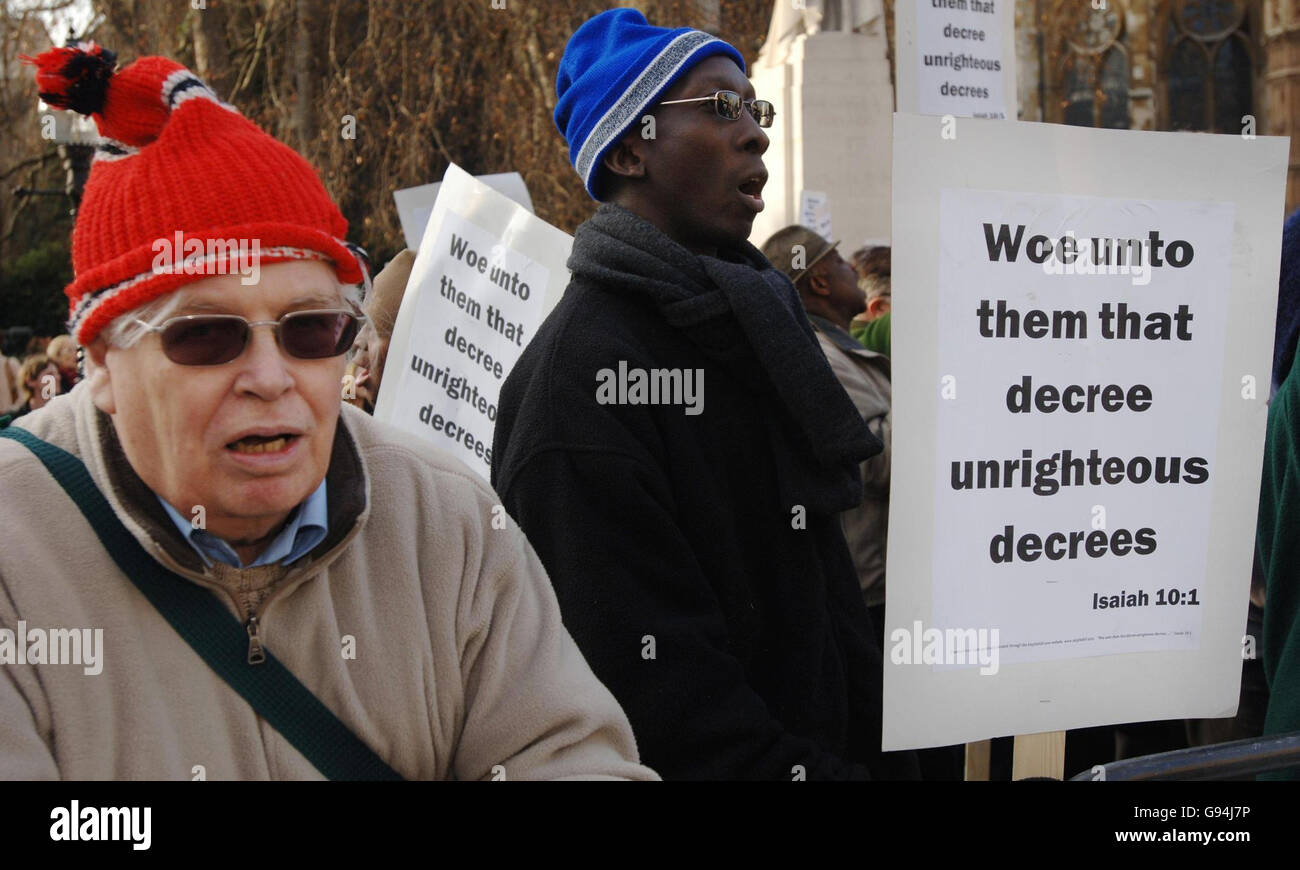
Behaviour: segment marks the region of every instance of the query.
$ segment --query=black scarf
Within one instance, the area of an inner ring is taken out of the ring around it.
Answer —
[[[695,255],[645,220],[619,206],[605,204],[577,230],[568,265],[574,277],[605,290],[644,298],[706,354],[756,391],[771,391],[784,412],[784,420],[766,420],[776,457],[779,483],[786,506],[801,505],[813,512],[832,513],[851,508],[862,500],[858,462],[882,452],[883,445],[869,430],[830,369],[789,279],[746,241],[715,256]]]

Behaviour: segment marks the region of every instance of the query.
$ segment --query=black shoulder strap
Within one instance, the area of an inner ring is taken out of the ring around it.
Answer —
[[[206,663],[324,775],[331,780],[401,780],[401,776],[387,765],[268,651],[264,663],[248,665],[246,632],[239,622],[209,591],[167,570],[151,557],[123,525],[79,458],[17,427],[0,428],[0,438],[10,438],[31,450],[80,509],[119,568]],[[0,427],[9,421],[0,417]]]

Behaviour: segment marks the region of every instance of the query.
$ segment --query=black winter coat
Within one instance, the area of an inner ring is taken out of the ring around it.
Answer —
[[[856,463],[880,449],[830,372],[789,283],[751,245],[718,259],[695,256],[631,212],[607,204],[578,231],[571,260],[572,282],[502,387],[493,453],[492,483],[547,567],[567,627],[598,677],[611,689],[629,715],[643,761],[666,778],[851,779],[917,776],[913,753],[880,753],[882,665],[837,514],[861,497]],[[702,413],[688,414],[683,404],[601,404],[597,389],[623,362],[627,369],[703,370]]]

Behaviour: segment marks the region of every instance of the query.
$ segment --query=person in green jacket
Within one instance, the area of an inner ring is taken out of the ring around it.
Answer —
[[[854,317],[850,325],[850,335],[868,350],[890,357],[891,347],[890,306],[891,284],[891,249],[887,246],[859,249],[853,256],[853,265],[859,277],[859,286],[868,301],[866,310]]]
[[[1270,404],[1260,501],[1257,538],[1258,553],[1267,584],[1262,651],[1264,670],[1271,691],[1264,727],[1265,736],[1300,731],[1300,556],[1300,373],[1293,367]],[[1260,779],[1300,779],[1300,766],[1262,775]]]

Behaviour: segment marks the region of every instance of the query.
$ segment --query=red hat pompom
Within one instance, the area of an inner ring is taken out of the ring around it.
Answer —
[[[22,56],[22,60],[37,67],[36,79],[40,98],[47,104],[58,109],[68,109],[84,115],[98,114],[103,111],[109,80],[116,68],[116,55],[111,51],[92,42],[82,42],[73,47],[53,48],[34,57]]]

